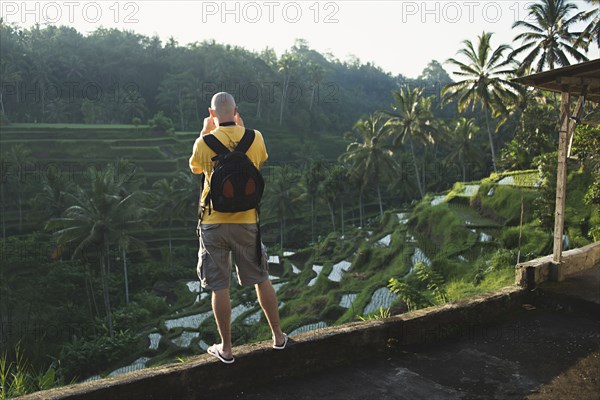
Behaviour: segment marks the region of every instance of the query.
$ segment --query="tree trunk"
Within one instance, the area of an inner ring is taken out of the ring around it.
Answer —
[[[282,89],[282,96],[280,109],[280,113],[279,124],[282,125],[282,121],[283,111],[287,94],[287,90],[289,82],[289,78],[285,76],[284,77],[284,85]]]
[[[381,218],[383,218],[383,209],[381,195],[380,189],[380,185],[378,183],[377,187],[378,199],[379,203],[380,213]]]
[[[335,215],[332,202],[331,201],[327,201],[328,206],[330,213],[332,225],[333,231],[334,233],[336,230],[335,219]]]
[[[341,228],[342,236],[346,235],[345,234],[344,216],[344,205],[343,201],[340,201],[341,211]]]
[[[105,249],[101,253],[101,274],[103,290],[103,294],[107,320],[110,338],[114,338],[114,332],[110,302],[109,296],[108,285],[108,275],[107,273],[109,269],[108,262],[109,255],[108,242],[107,238],[105,236]]]
[[[283,250],[284,236],[285,223],[285,219],[283,216],[280,221],[280,244],[281,250]]]
[[[314,197],[311,197],[311,240],[314,244],[314,225],[315,221],[314,206]]]
[[[463,180],[463,182],[466,182],[466,170],[464,160],[462,163]]]
[[[203,123],[203,121],[200,116],[199,111],[198,101],[197,97],[194,96],[194,101],[195,107],[194,105],[195,111],[196,119],[201,126]]]
[[[170,218],[169,222],[169,226],[168,245],[168,250],[169,248],[168,257],[168,265],[170,269],[172,266],[172,231],[171,233],[172,227],[172,221]]]
[[[497,173],[496,159],[492,133],[491,132],[489,121],[488,111],[489,111],[487,106],[485,106],[485,115],[488,134],[491,152],[494,172]]]
[[[1,90],[0,91],[0,110],[3,115],[6,116],[5,111],[5,109],[3,99],[3,94]]]
[[[6,218],[5,214],[4,193],[4,185],[1,181],[0,184],[0,205],[1,209],[0,212],[0,216],[2,220],[2,239],[5,240],[6,238]],[[4,254],[4,250],[3,248],[3,252]],[[4,246],[4,241],[3,244]]]
[[[46,94],[45,88],[45,84],[42,83],[41,94],[40,98],[42,109],[42,121],[40,122],[45,122],[45,92]]]
[[[423,157],[423,160],[421,172],[421,188],[422,186],[424,192],[426,192],[427,189],[425,188],[427,187],[426,182],[426,162],[427,150],[425,149]]]
[[[180,90],[178,93],[178,109],[180,117],[180,126],[182,131],[185,130],[184,121],[184,110],[183,105],[182,94]]]
[[[127,258],[126,250],[125,246],[123,246],[122,251],[123,262],[123,266],[125,282],[125,295],[126,305],[130,304],[129,303],[129,293],[128,280],[127,261],[126,256]]]
[[[93,307],[94,305],[95,314],[96,316],[100,316],[100,314],[96,300],[94,292],[94,287],[93,285],[91,273],[89,269],[89,267],[86,263],[86,268],[87,280],[89,284],[89,286]]]
[[[258,89],[258,99],[257,108],[256,112],[255,119],[260,120],[261,118],[261,108],[262,92],[262,88],[259,84]]]
[[[19,222],[19,230],[21,233],[22,229],[22,219],[23,221],[22,214],[22,200],[21,189],[19,186],[18,200],[18,204]]]
[[[363,226],[363,207],[362,203],[363,203],[362,199],[363,193],[362,188],[359,193],[359,219],[361,229]]]
[[[86,268],[86,273],[84,276],[84,282],[86,294],[87,301],[91,319],[94,319],[94,310],[92,302],[93,291],[91,289],[91,282],[89,282],[89,273],[87,265]]]
[[[420,178],[417,161],[416,162],[416,157],[412,140],[409,135],[408,139],[410,144],[410,145],[413,162],[413,163],[415,170],[415,176],[417,183],[417,184],[421,199],[424,197],[423,188],[422,190]]]

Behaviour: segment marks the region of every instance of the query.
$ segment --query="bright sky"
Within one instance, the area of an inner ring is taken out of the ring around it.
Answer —
[[[84,33],[93,31],[100,26],[126,29],[150,36],[156,34],[164,41],[172,35],[180,44],[213,39],[221,43],[238,45],[251,50],[261,50],[268,46],[274,48],[278,55],[293,45],[296,38],[306,39],[311,47],[323,53],[331,53],[340,60],[347,60],[354,55],[364,62],[370,61],[387,71],[415,78],[433,58],[441,62],[455,55],[464,39],[474,40],[483,30],[494,32],[493,45],[510,44],[518,31],[511,29],[513,22],[526,17],[526,9],[530,1],[507,0],[503,1],[368,1],[362,0],[340,1],[171,1],[164,0],[144,1],[18,1],[2,0],[0,14],[6,22],[28,27],[37,22],[72,26]],[[590,10],[590,5],[583,0],[571,0],[583,10]],[[588,53],[589,59],[600,58],[598,47]]]

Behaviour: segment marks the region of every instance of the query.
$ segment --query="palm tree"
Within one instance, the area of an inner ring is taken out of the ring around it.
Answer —
[[[355,194],[353,188],[349,183],[349,178],[350,178],[348,169],[343,165],[336,165],[333,170],[332,173],[341,184],[337,192],[340,204],[341,224],[341,234],[344,235],[345,233],[345,216],[344,205],[347,200],[352,198],[352,195]]]
[[[294,55],[289,53],[282,54],[282,56],[278,64],[278,69],[283,75],[282,95],[281,99],[280,112],[279,124],[282,125],[284,105],[287,99],[287,93],[291,79],[293,71],[297,64],[297,60]]]
[[[148,210],[141,208],[136,203],[136,207],[127,211],[128,218],[123,219],[116,229],[118,237],[117,241],[121,254],[123,267],[125,290],[125,298],[126,304],[129,304],[129,289],[127,263],[127,251],[133,248],[145,251],[146,247],[146,243],[131,235],[131,231],[138,231],[142,229],[146,229],[148,225],[145,215],[148,214]],[[136,195],[140,195],[142,192],[135,192]]]
[[[287,165],[284,165],[277,169],[266,187],[266,193],[263,201],[264,205],[263,209],[267,210],[271,213],[275,213],[280,225],[280,244],[282,250],[284,247],[284,240],[286,228],[286,217],[297,212],[297,202],[299,198],[296,185],[297,178],[291,168]]]
[[[156,222],[166,222],[168,227],[169,268],[172,266],[172,228],[174,220],[178,218],[183,209],[187,204],[186,195],[190,192],[192,188],[186,188],[179,185],[179,179],[174,178],[169,181],[164,178],[153,183],[152,201],[156,216]]]
[[[8,177],[15,183],[19,221],[19,231],[22,231],[23,213],[23,201],[24,191],[23,186],[26,181],[25,169],[30,159],[31,151],[22,144],[12,146],[7,155],[7,159],[14,167],[16,171],[16,174]]]
[[[403,167],[413,164],[413,159],[409,151],[404,151],[400,152],[396,152],[396,161],[402,167],[399,174],[399,178],[391,183],[388,189],[395,200],[401,203],[409,203],[413,201],[418,190],[417,184],[421,181],[417,179],[409,179],[412,178],[409,174],[411,169]]]
[[[567,0],[542,0],[538,3],[531,3],[528,8],[528,19],[536,22],[517,21],[513,24],[513,28],[523,28],[529,31],[517,35],[514,40],[522,40],[522,45],[511,53],[511,58],[528,51],[521,65],[525,68],[531,66],[537,61],[535,72],[541,72],[546,65],[549,69],[554,69],[556,65],[563,66],[570,66],[569,55],[578,61],[588,60],[586,56],[577,50],[575,42],[578,37],[576,33],[570,31],[571,26],[581,20],[584,12],[578,12],[569,18],[570,13],[577,10],[577,6]]]
[[[315,231],[314,227],[315,223],[315,203],[320,185],[324,178],[323,171],[323,166],[320,161],[309,161],[305,172],[302,176],[301,182],[303,193],[302,197],[306,197],[310,203],[311,215],[311,241],[314,242],[314,235]]]
[[[587,50],[590,43],[595,43],[597,47],[600,47],[600,0],[585,0],[592,5],[592,10],[585,12],[581,15],[581,21],[586,21],[590,20],[588,24],[580,34],[575,43],[575,47],[583,46]]]
[[[260,58],[258,58],[253,61],[252,68],[254,73],[255,79],[254,85],[256,86],[257,90],[256,108],[255,119],[258,120],[262,119],[263,101],[264,83],[269,81],[271,79],[273,72],[268,62]]]
[[[275,52],[273,48],[269,48],[267,45],[260,53],[260,59],[268,66],[273,69],[276,69],[277,65],[277,57]]]
[[[39,90],[42,95],[38,96],[41,106],[41,117],[42,123],[45,119],[46,113],[46,94],[47,89],[52,83],[53,76],[51,71],[53,71],[52,58],[47,42],[48,38],[44,37],[43,32],[37,24],[31,31],[27,48],[28,52],[32,55],[31,61],[29,65],[29,70],[32,81]]]
[[[324,161],[324,156],[320,152],[321,149],[312,141],[305,141],[304,143],[295,149],[292,154],[297,160],[298,164],[303,166],[310,165],[316,162]]]
[[[199,183],[198,176],[188,171],[179,171],[175,178],[176,182],[175,186],[182,188],[184,192],[181,201],[182,203],[180,213],[178,213],[178,217],[182,218],[186,221],[192,221],[194,227],[197,221],[193,221],[197,218],[197,207],[201,189]]]
[[[488,113],[493,112],[495,117],[507,112],[506,103],[514,102],[518,97],[516,93],[519,85],[508,80],[514,70],[509,68],[514,62],[510,57],[505,59],[504,54],[511,50],[508,45],[501,45],[494,50],[491,45],[492,33],[483,32],[478,38],[477,49],[469,39],[463,42],[465,47],[457,52],[467,58],[467,62],[462,62],[452,58],[446,61],[460,69],[455,74],[465,79],[448,85],[442,91],[444,102],[457,101],[460,113],[470,107],[473,111],[478,103],[484,111],[485,116],[494,172],[497,172],[496,157]]]
[[[313,63],[309,63],[308,67],[309,71],[309,80],[311,84],[312,88],[310,102],[309,107],[309,111],[312,111],[316,91],[323,78],[323,67],[318,64]]]
[[[72,192],[73,188],[73,183],[65,174],[61,174],[53,170],[49,170],[48,175],[43,177],[41,190],[35,196],[32,201],[35,208],[43,212],[43,218],[46,222],[48,219],[60,217],[69,206],[68,199],[68,193]]]
[[[190,84],[193,80],[193,75],[190,69],[180,73],[168,73],[166,77],[161,82],[158,89],[157,99],[159,104],[170,110],[179,117],[179,130],[185,130],[187,125],[189,113],[194,108],[194,90]],[[135,112],[143,111],[141,108],[144,104],[140,101],[137,105],[140,109]],[[132,111],[127,109],[127,112]]]
[[[336,165],[332,168],[327,170],[325,175],[319,185],[318,190],[319,195],[324,199],[329,209],[333,232],[336,231],[335,205],[339,199],[341,211],[341,233],[344,234],[344,198],[352,195],[352,186],[348,181],[348,172],[344,165]]]
[[[147,108],[145,104],[145,100],[142,96],[137,89],[132,89],[126,93],[122,100],[119,108],[122,114],[123,121],[129,122],[135,117],[143,119],[145,114],[146,114]]]
[[[388,177],[392,177],[394,173],[398,168],[391,147],[385,141],[390,135],[390,126],[388,122],[383,120],[383,116],[380,113],[369,116],[358,121],[354,126],[354,130],[358,135],[358,139],[347,146],[346,152],[340,156],[341,161],[351,164],[351,173],[357,177],[360,183],[359,196],[360,202],[359,206],[361,215],[361,227],[362,225],[362,196],[367,185],[371,183],[376,187],[379,201],[380,215],[383,216],[383,209],[380,186],[383,180]]]
[[[90,171],[91,176],[89,188],[84,189],[78,186],[76,193],[70,196],[73,203],[64,213],[62,217],[51,219],[47,224],[47,229],[54,230],[54,234],[57,238],[60,250],[73,244],[74,249],[71,255],[72,259],[85,256],[87,251],[91,249],[97,250],[107,323],[110,336],[114,338],[114,332],[108,285],[108,277],[110,270],[110,248],[112,241],[119,238],[124,227],[136,223],[133,213],[137,206],[135,194],[126,194],[123,187],[118,184],[114,166],[108,166],[104,171],[96,172]]]
[[[335,213],[334,206],[337,199],[339,195],[339,190],[345,182],[339,181],[337,176],[332,171],[328,171],[327,175],[320,183],[318,187],[318,191],[320,195],[325,201],[329,209],[332,226],[332,232],[336,232]]]
[[[436,122],[431,110],[431,103],[430,98],[424,98],[422,89],[416,88],[411,90],[406,87],[393,92],[394,103],[392,105],[393,112],[386,112],[391,116],[390,123],[392,127],[393,146],[397,148],[402,144],[408,142],[411,152],[417,185],[421,198],[423,198],[425,191],[421,182],[419,172],[415,151],[415,142],[419,142],[425,144],[434,143],[433,135],[436,129]]]
[[[0,21],[0,36],[2,36],[2,57],[0,61],[0,114],[6,116],[5,106],[3,96],[6,90],[12,86],[17,88],[16,84],[22,80],[21,72],[25,70],[25,63],[22,56],[22,43],[20,43],[24,35],[20,34],[19,29],[11,24],[7,24],[3,21]]]
[[[0,62],[0,113],[4,116],[6,116],[5,105],[4,106],[3,96],[5,88],[7,88],[11,85],[21,81],[21,76],[19,71],[16,66],[9,57],[3,56],[3,58]]]
[[[8,172],[7,164],[4,159],[4,155],[2,155],[0,159],[0,218],[2,221],[2,245],[4,246],[6,237],[6,218],[5,211],[6,207],[5,202],[6,202],[5,195],[6,184],[10,175],[9,170]],[[5,251],[3,246],[1,251]]]
[[[469,119],[462,117],[456,123],[454,127],[448,130],[448,138],[450,142],[450,153],[446,156],[445,161],[448,163],[460,162],[462,167],[463,182],[466,182],[466,167],[465,160],[471,160],[476,159],[478,155],[478,151],[473,145],[473,139],[479,130],[473,118]]]

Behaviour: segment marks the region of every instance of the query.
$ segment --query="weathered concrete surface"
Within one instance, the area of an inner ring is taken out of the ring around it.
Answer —
[[[567,312],[565,306],[561,312],[535,306],[536,296],[532,296],[532,303],[519,310],[499,318],[492,324],[465,326],[462,334],[434,343],[408,346],[398,345],[389,347],[386,352],[359,363],[308,374],[301,378],[288,378],[265,385],[248,386],[207,395],[205,399],[242,399],[253,400],[288,399],[292,400],[337,399],[409,400],[424,399],[529,399],[535,400],[596,399],[600,398],[600,321],[597,314]]]
[[[521,399],[531,396],[536,399],[546,398],[547,393],[564,394],[560,399],[596,399],[600,389],[600,364],[597,356],[599,349],[598,322],[585,317],[539,309],[518,311],[508,318],[487,326],[473,326],[467,334],[426,346],[401,346],[389,349],[385,355],[355,365],[310,374],[300,379],[286,379],[269,385],[242,388],[236,391],[216,393],[205,398],[212,399],[327,399],[408,399]]]
[[[459,335],[471,326],[488,323],[520,307],[527,293],[523,288],[509,287],[490,294],[478,296],[453,303],[405,314],[384,320],[348,324],[324,329],[297,336],[285,351],[273,351],[267,343],[252,344],[235,348],[236,363],[228,366],[207,355],[193,358],[185,363],[147,369],[93,382],[78,384],[25,396],[24,399],[198,399],[221,390],[229,390],[233,387],[255,387],[269,383],[279,378],[300,376],[309,371],[319,371],[368,359],[378,354],[384,354],[392,347],[434,343],[454,335]]]
[[[600,396],[600,386],[598,377],[600,373],[600,351],[595,351],[583,357],[572,366],[559,374],[550,382],[540,387],[537,392],[527,398],[531,400],[554,400],[577,399],[598,399]]]
[[[523,263],[517,264],[515,272],[515,284],[524,287],[528,286],[533,287],[549,280],[556,281],[561,281],[570,276],[575,275],[583,271],[600,265],[600,241],[599,241],[583,247],[567,251],[562,254],[563,260],[559,265],[552,262],[552,255],[539,258]]]

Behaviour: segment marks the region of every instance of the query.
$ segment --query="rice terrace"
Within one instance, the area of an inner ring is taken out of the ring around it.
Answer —
[[[600,396],[599,294],[600,290],[600,11],[599,0],[537,0],[525,3],[417,2],[184,2],[75,2],[70,15],[62,2],[3,2],[0,12],[0,398],[46,399],[167,398],[380,398],[591,399]],[[250,130],[254,141],[241,152],[265,181],[260,205],[230,212],[214,209],[219,200],[210,179],[229,157],[210,148],[208,136],[230,138],[229,154],[241,153],[232,135]],[[235,246],[224,251],[231,287],[211,287],[209,231],[238,224],[249,231],[263,277],[240,286],[235,269],[246,268]],[[207,148],[211,156],[201,179],[196,162]],[[264,140],[264,161],[252,159]],[[232,356],[225,354],[227,334],[232,338]],[[234,99],[231,121],[222,110],[230,103]]]

